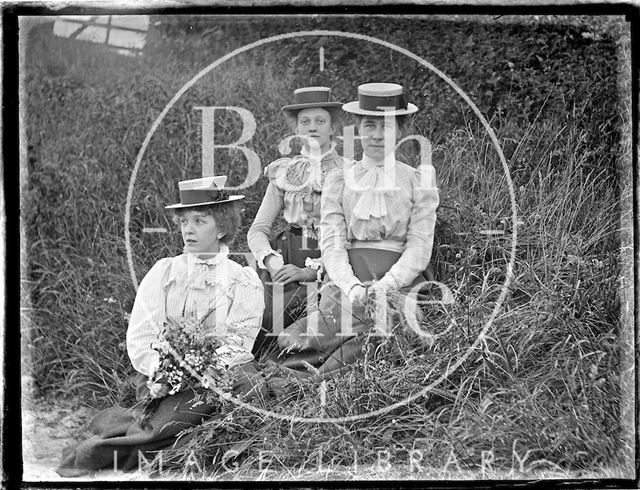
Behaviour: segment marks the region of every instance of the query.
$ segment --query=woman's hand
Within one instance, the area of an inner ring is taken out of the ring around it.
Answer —
[[[291,264],[285,264],[283,267],[271,274],[273,281],[281,283],[284,285],[294,282],[308,282],[316,280],[316,271],[309,268],[301,268]]]
[[[349,299],[352,304],[363,304],[366,296],[367,289],[361,284],[355,284],[350,290],[348,296]]]
[[[378,282],[373,284],[367,288],[367,296],[374,298],[378,301],[383,300],[381,301],[386,301],[387,293],[388,289],[386,288]]]
[[[378,296],[384,298],[386,298],[389,292],[394,291],[398,289],[398,285],[393,276],[387,273],[383,278],[378,281],[374,282],[367,290],[368,294],[372,296]]]
[[[151,398],[157,399],[158,398],[163,398],[169,395],[170,387],[167,383],[156,382],[151,385],[149,389]]]

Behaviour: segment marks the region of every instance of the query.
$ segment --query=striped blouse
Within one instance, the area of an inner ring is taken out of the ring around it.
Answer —
[[[406,287],[427,267],[431,256],[439,197],[435,179],[435,171],[430,164],[417,169],[398,161],[392,156],[386,168],[382,163],[369,160],[365,156],[362,161],[348,163],[328,175],[322,195],[321,248],[324,265],[330,279],[347,295],[354,285],[362,284],[354,274],[348,259],[347,249],[351,247],[378,248],[401,252],[401,256],[382,279],[394,288]]]
[[[140,284],[131,315],[126,337],[128,354],[134,368],[139,372],[151,377],[158,367],[159,354],[150,346],[161,334],[165,320],[169,318],[179,323],[181,319],[200,320],[206,316],[204,324],[221,337],[223,347],[219,353],[230,367],[253,360],[251,349],[261,324],[264,305],[262,285],[255,271],[249,267],[243,267],[228,258],[229,248],[221,244],[220,251],[215,257],[204,260],[192,254],[184,254],[171,258],[160,259],[149,271]]]

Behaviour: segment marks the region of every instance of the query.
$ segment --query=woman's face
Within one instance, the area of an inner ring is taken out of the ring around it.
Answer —
[[[184,252],[198,254],[214,254],[219,252],[219,233],[214,217],[203,213],[195,209],[184,211],[178,218],[181,228],[181,232],[184,244]]]
[[[326,109],[320,108],[309,108],[300,110],[297,115],[297,124],[296,131],[298,135],[305,136],[309,136],[317,141],[322,152],[326,151],[330,148],[331,139],[335,131],[332,123],[331,114]]]
[[[364,154],[373,160],[379,161],[384,159],[385,155],[392,153],[398,140],[401,138],[400,128],[395,117],[369,116],[363,116],[359,125],[359,133]]]

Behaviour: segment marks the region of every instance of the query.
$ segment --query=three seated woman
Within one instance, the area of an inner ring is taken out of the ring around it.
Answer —
[[[64,476],[76,476],[114,465],[123,470],[136,468],[141,455],[184,444],[183,429],[200,424],[219,409],[219,404],[200,400],[207,383],[187,388],[173,388],[154,342],[163,336],[163,327],[170,323],[184,326],[197,324],[206,335],[216,336],[220,344],[214,355],[231,379],[230,391],[249,399],[265,395],[267,389],[253,359],[270,357],[286,369],[301,366],[305,360],[319,366],[316,375],[300,369],[295,376],[322,379],[352,363],[362,354],[363,334],[368,328],[363,321],[365,297],[410,287],[420,282],[430,260],[438,197],[435,185],[425,187],[419,170],[395,159],[395,146],[409,126],[408,116],[419,109],[407,102],[401,85],[379,83],[360,85],[357,100],[343,105],[332,100],[328,87],[307,87],[294,92],[294,104],[282,108],[303,145],[299,156],[277,160],[265,169],[270,184],[248,235],[249,247],[257,259],[259,275],[251,267],[242,267],[227,256],[240,222],[237,204],[244,196],[229,196],[223,191],[226,177],[211,177],[179,182],[180,203],[166,207],[174,211],[184,242],[183,254],[159,260],[144,277],[138,289],[127,333],[127,351],[137,373],[137,395],[158,401],[145,421],[130,410],[112,408],[99,413],[90,424],[91,437],[65,449],[58,473]],[[356,116],[364,155],[358,162],[341,159],[334,150],[340,108]],[[308,292],[304,284],[323,279],[318,308],[306,312]],[[281,210],[289,228],[270,241],[270,229]],[[277,287],[283,287],[283,302],[274,301]],[[268,341],[277,338],[277,347]]]

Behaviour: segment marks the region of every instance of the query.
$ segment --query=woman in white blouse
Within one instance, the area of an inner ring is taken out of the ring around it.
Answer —
[[[234,391],[245,394],[261,389],[260,377],[253,364],[252,347],[261,323],[264,305],[262,285],[255,271],[248,267],[243,267],[228,258],[229,247],[239,227],[239,215],[235,202],[244,196],[227,196],[222,189],[227,177],[210,177],[179,182],[181,203],[166,207],[175,210],[184,243],[184,253],[175,257],[162,259],[155,264],[140,283],[131,315],[126,337],[127,349],[132,365],[138,373],[138,398],[148,395],[161,400],[148,421],[143,424],[135,418],[134,412],[119,408],[109,409],[98,414],[91,423],[92,437],[64,450],[58,473],[64,476],[77,476],[93,470],[115,466],[123,470],[136,469],[138,462],[138,452],[156,451],[174,445],[179,432],[200,422],[217,409],[215,404],[199,404],[196,409],[189,404],[196,394],[190,389],[169,396],[169,385],[155,375],[159,367],[159,353],[150,346],[160,338],[164,324],[170,319],[179,324],[185,320],[201,321],[222,342],[218,354],[224,361],[234,380]]]
[[[247,234],[248,245],[257,261],[260,277],[264,284],[266,305],[261,332],[256,342],[254,353],[267,349],[275,340],[275,334],[306,314],[307,294],[306,287],[300,283],[316,281],[322,274],[318,236],[320,221],[320,198],[326,174],[343,164],[335,149],[334,135],[336,131],[341,103],[332,101],[331,90],[327,87],[306,87],[294,90],[294,103],[281,108],[295,134],[292,138],[301,140],[302,147],[299,155],[274,161],[264,169],[269,183],[260,207]],[[273,224],[281,211],[287,224],[286,230],[270,241]],[[272,282],[278,282],[284,288],[282,297],[273,291]]]
[[[318,311],[298,321],[277,338],[281,348],[322,353],[328,358],[319,369],[321,377],[354,360],[361,351],[361,342],[355,335],[368,330],[362,321],[365,316],[363,304],[368,294],[385,295],[389,291],[412,287],[424,280],[422,276],[430,261],[439,198],[435,182],[435,172],[430,164],[415,168],[395,159],[395,146],[409,126],[408,116],[419,109],[406,101],[402,85],[387,83],[371,83],[358,86],[358,100],[344,105],[342,110],[356,115],[363,152],[362,160],[348,164],[343,168],[333,171],[327,178],[322,196],[321,243],[322,256],[329,283],[323,290]],[[345,325],[344,318],[351,320],[351,325]]]

